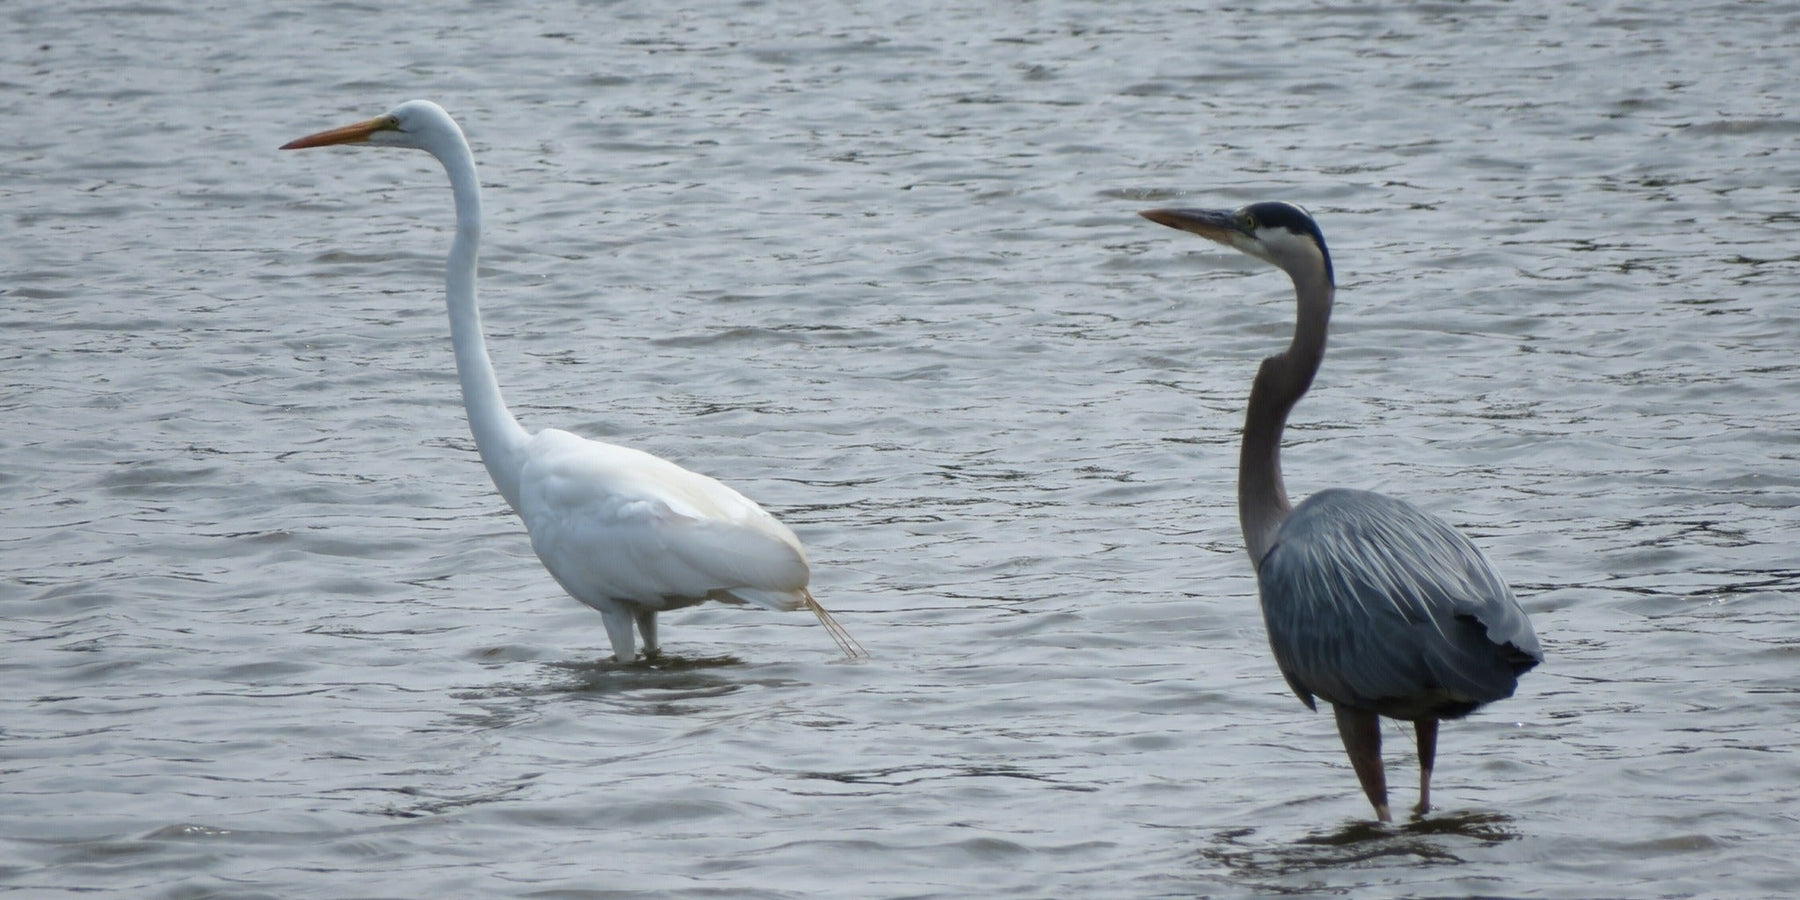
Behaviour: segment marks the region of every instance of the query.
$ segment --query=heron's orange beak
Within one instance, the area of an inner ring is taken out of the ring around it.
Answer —
[[[279,149],[285,150],[310,148],[315,147],[368,141],[371,135],[378,131],[395,129],[395,123],[389,115],[320,132],[290,141]]]
[[[1169,227],[1193,233],[1216,242],[1229,244],[1231,235],[1237,232],[1233,211],[1224,210],[1160,208],[1143,211],[1138,214],[1149,220]]]

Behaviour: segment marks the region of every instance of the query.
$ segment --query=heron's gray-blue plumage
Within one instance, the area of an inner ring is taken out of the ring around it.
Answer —
[[[1257,565],[1261,602],[1273,654],[1292,689],[1311,707],[1314,697],[1400,719],[1455,718],[1514,693],[1518,676],[1541,660],[1542,654],[1532,628],[1510,591],[1478,549],[1448,524],[1400,500],[1364,491],[1333,489],[1318,492],[1293,509],[1277,532],[1275,545]]]
[[[1514,692],[1518,676],[1543,659],[1531,624],[1507,587],[1473,544],[1445,523],[1401,501],[1368,492],[1336,489],[1318,492],[1296,507],[1290,504],[1281,467],[1281,439],[1290,411],[1308,390],[1323,359],[1336,287],[1331,257],[1316,221],[1298,205],[1278,201],[1257,203],[1234,210],[1169,208],[1143,211],[1145,218],[1231,247],[1284,270],[1295,284],[1295,332],[1286,350],[1264,360],[1253,381],[1239,454],[1238,511],[1246,548],[1255,565],[1268,636],[1280,669],[1290,686],[1310,708],[1320,696],[1330,702],[1347,754],[1379,820],[1392,819],[1380,749],[1379,716],[1413,721],[1420,763],[1419,814],[1427,810],[1440,719],[1459,717]]]

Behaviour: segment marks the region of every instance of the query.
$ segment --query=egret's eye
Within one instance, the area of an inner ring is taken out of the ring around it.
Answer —
[[[1247,211],[1239,213],[1238,220],[1238,225],[1241,230],[1246,233],[1252,233],[1257,229],[1257,224],[1254,216]]]

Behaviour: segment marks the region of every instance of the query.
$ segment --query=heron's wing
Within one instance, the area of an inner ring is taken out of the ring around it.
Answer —
[[[631,599],[654,606],[671,600],[734,599],[780,609],[792,609],[803,604],[809,571],[803,550],[793,533],[756,504],[721,483],[640,451],[589,441],[565,433],[545,431],[534,438],[521,487],[521,512],[541,560],[564,587],[580,600]]]
[[[1259,564],[1259,587],[1272,649],[1292,688],[1310,704],[1312,695],[1398,717],[1453,716],[1512,694],[1518,675],[1543,658],[1530,624],[1512,594],[1477,548],[1447,524],[1401,501],[1368,492],[1333,490],[1317,493],[1293,511],[1277,533],[1276,544]]]

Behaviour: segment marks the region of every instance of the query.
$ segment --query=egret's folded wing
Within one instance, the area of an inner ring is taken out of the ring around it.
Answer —
[[[669,597],[698,598],[739,588],[787,593],[804,588],[809,574],[804,554],[792,532],[749,499],[717,481],[639,451],[583,440],[564,433],[542,432],[526,469],[520,506],[536,551],[555,577],[576,597],[600,596],[653,602]]]

